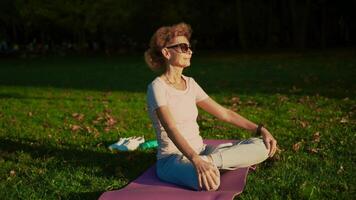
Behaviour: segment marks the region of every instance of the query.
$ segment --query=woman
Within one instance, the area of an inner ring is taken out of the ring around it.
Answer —
[[[267,129],[248,120],[236,113],[223,107],[209,97],[193,78],[185,76],[182,73],[185,68],[189,67],[192,54],[189,41],[192,31],[188,24],[182,23],[171,26],[159,28],[151,38],[150,47],[145,53],[145,61],[151,69],[161,74],[149,84],[147,94],[148,111],[156,132],[158,142],[157,163],[157,174],[159,178],[165,181],[198,190],[202,189],[210,191],[217,190],[220,184],[220,170],[230,170],[253,165],[264,161],[268,156],[272,157],[276,150],[276,141]],[[199,127],[196,120],[198,115],[197,105],[198,106],[221,120],[261,135],[262,138],[252,138],[233,144],[225,144],[214,147],[204,144],[199,132]]]

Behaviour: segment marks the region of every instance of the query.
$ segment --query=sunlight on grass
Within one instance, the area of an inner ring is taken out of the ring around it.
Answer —
[[[119,59],[90,58],[90,62],[84,59],[72,59],[52,58],[31,61],[19,60],[8,60],[0,65],[0,196],[9,199],[95,199],[104,191],[118,189],[137,177],[146,169],[155,162],[155,150],[113,153],[106,147],[120,138],[136,135],[144,136],[146,140],[155,138],[154,130],[148,117],[145,99],[146,86],[154,77],[137,56],[131,59]],[[259,166],[257,171],[249,175],[245,191],[240,197],[244,199],[321,199],[325,198],[349,199],[355,190],[354,156],[355,132],[355,89],[354,80],[356,59],[345,56],[340,60],[323,60],[321,55],[283,55],[238,55],[218,55],[205,60],[198,56],[193,65],[187,72],[187,76],[193,76],[214,99],[224,106],[241,114],[252,121],[265,123],[277,140],[280,150],[278,155]],[[227,139],[238,139],[250,137],[249,133],[218,121],[201,110],[198,120],[202,136],[206,138]],[[69,64],[74,67],[62,68],[62,64]],[[75,77],[84,72],[85,76]],[[346,59],[349,65],[344,65]],[[336,79],[330,84],[330,79]]]

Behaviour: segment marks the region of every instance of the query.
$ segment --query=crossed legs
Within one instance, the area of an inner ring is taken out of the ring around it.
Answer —
[[[200,155],[205,161],[213,163],[216,168],[224,170],[231,170],[246,167],[257,164],[262,162],[268,158],[268,152],[262,139],[258,138],[249,138],[249,139],[241,141],[230,146],[219,148],[214,148],[210,146],[204,151]],[[165,181],[197,190],[199,190],[199,185],[196,171],[194,166],[185,156],[181,155],[174,154],[165,158],[158,160],[157,165],[157,174],[159,178]],[[211,190],[217,190],[219,186],[219,183],[215,188]]]

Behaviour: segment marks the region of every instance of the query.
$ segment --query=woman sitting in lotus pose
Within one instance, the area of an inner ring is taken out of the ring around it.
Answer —
[[[161,27],[155,32],[151,39],[149,48],[145,53],[145,61],[152,70],[161,73],[148,85],[147,96],[148,111],[156,132],[158,142],[157,163],[157,174],[160,179],[168,182],[188,187],[197,190],[217,190],[220,184],[220,170],[230,170],[250,166],[262,162],[275,154],[277,142],[268,130],[261,125],[257,125],[231,110],[225,108],[209,97],[194,79],[183,75],[183,70],[190,66],[190,60],[193,53],[190,47],[190,39],[192,31],[188,24],[182,23],[171,26]],[[198,111],[197,106],[223,121],[259,134],[260,138],[251,138],[232,144],[225,144],[214,147],[204,144],[201,136],[197,122]]]

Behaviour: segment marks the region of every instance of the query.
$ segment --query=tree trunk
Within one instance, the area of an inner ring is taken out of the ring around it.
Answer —
[[[322,9],[321,13],[322,11],[321,23],[320,40],[320,44],[322,48],[324,48],[326,47],[327,35],[327,29],[326,31],[327,23],[327,7],[326,3],[327,4],[326,0],[324,0],[322,3],[322,8],[320,9]]]
[[[301,26],[300,41],[300,48],[305,48],[306,46],[307,39],[308,29],[310,14],[310,10],[311,0],[306,0],[306,2],[305,6],[302,10],[302,22]]]
[[[297,0],[290,0],[290,7],[292,19],[293,27],[293,38],[294,46],[302,49],[306,47],[307,30],[309,17],[310,7],[310,0],[305,0],[305,3],[299,7],[297,4]]]
[[[237,20],[238,32],[238,36],[241,47],[241,48],[245,49],[247,47],[246,32],[244,21],[245,20],[244,18],[242,4],[242,0],[236,0],[236,10]]]
[[[281,7],[280,12],[281,10],[280,25],[281,25],[280,30],[282,34],[280,35],[281,41],[284,45],[289,47],[293,45],[292,42],[293,44],[292,36],[293,34],[291,29],[293,28],[291,26],[292,22],[292,18],[290,14],[290,12],[289,5],[287,1],[281,1]]]
[[[264,39],[265,37],[266,46],[268,47],[272,47],[275,45],[274,38],[273,34],[275,26],[274,25],[275,21],[274,20],[274,16],[273,9],[274,11],[275,2],[274,0],[270,0],[268,3],[267,12],[266,18],[268,19],[267,23],[265,23],[267,27],[266,28],[265,35]]]
[[[17,30],[16,26],[14,22],[12,22],[12,29],[13,41],[15,41],[15,43],[18,43],[18,37]]]

